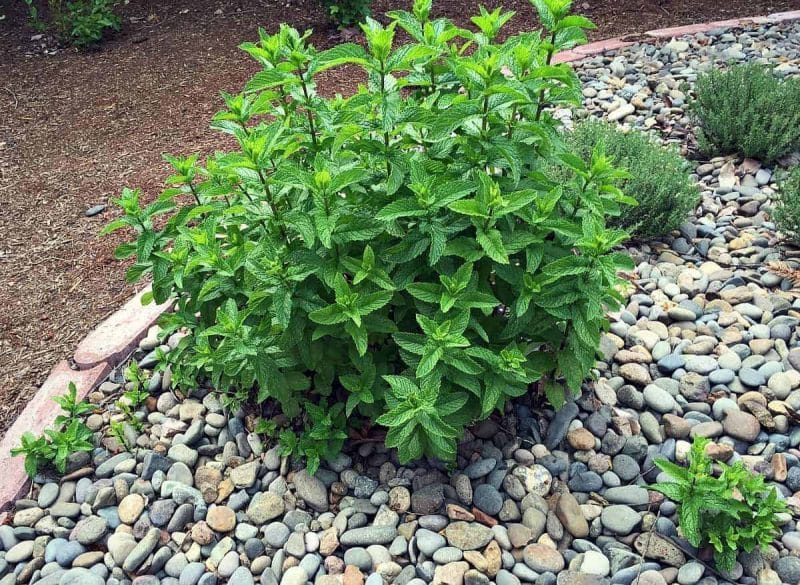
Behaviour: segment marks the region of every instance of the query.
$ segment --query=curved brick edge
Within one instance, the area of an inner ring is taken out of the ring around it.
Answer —
[[[63,393],[70,382],[75,382],[81,399],[103,381],[107,374],[131,352],[162,313],[170,307],[171,303],[142,305],[140,300],[147,288],[128,302],[99,326],[80,343],[75,354],[75,363],[79,369],[73,370],[66,361],[59,362],[51,372],[48,378],[0,442],[0,469],[4,473],[0,486],[0,524],[4,523],[6,512],[25,491],[28,481],[21,457],[10,457],[9,450],[17,445],[22,434],[27,431],[39,434],[53,421],[58,413],[58,407],[51,397]],[[639,37],[618,37],[591,43],[557,54],[554,58],[555,64],[576,61],[611,50],[628,47],[636,43],[705,32],[718,28],[782,22],[800,19],[800,9],[757,17],[719,21],[647,31]]]
[[[104,362],[116,364],[132,352],[135,346],[146,334],[148,329],[171,304],[171,302],[160,304],[151,303],[146,305],[142,305],[142,298],[149,290],[149,288],[140,292],[131,299],[119,310],[110,316],[85,338],[78,346],[74,355],[74,361],[79,370],[90,368]]]
[[[109,372],[129,355],[162,313],[170,307],[172,303],[142,305],[142,296],[149,291],[149,287],[134,296],[90,333],[78,346],[74,357],[75,369],[65,360],[60,361],[0,441],[0,469],[3,475],[0,484],[0,512],[10,509],[15,501],[24,494],[30,481],[24,470],[24,457],[11,457],[10,450],[19,445],[21,436],[28,431],[40,436],[60,412],[59,406],[51,399],[66,392],[70,382],[75,383],[79,400],[83,398],[104,381]],[[0,513],[0,525],[4,516]]]
[[[574,49],[558,53],[554,58],[555,63],[573,62],[611,50],[615,50],[628,47],[640,42],[645,42],[707,32],[722,27],[730,28],[750,25],[776,23],[800,19],[800,10],[774,13],[770,15],[718,21],[653,30],[637,36],[616,37],[583,45]]]
[[[106,378],[113,366],[105,362],[85,370],[73,370],[67,361],[62,360],[53,369],[44,383],[0,441],[0,472],[2,476],[0,483],[0,510],[4,510],[12,505],[25,491],[28,483],[28,477],[24,470],[22,457],[11,457],[10,450],[19,445],[21,436],[29,431],[35,434],[41,434],[45,428],[51,424],[59,412],[59,406],[51,399],[64,393],[71,381],[76,385],[78,397],[81,399]]]

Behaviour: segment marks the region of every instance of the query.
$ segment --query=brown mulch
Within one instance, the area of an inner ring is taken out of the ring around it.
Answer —
[[[210,152],[221,145],[219,136],[208,130],[208,119],[220,107],[219,91],[236,92],[257,68],[236,47],[242,41],[256,39],[259,25],[273,31],[282,22],[316,30],[313,40],[320,47],[336,40],[315,0],[132,0],[121,8],[124,29],[93,52],[62,50],[53,55],[41,54],[42,41],[32,41],[20,0],[0,2],[0,434],[6,429],[58,360],[70,356],[77,342],[132,294],[134,287],[124,282],[124,266],[110,257],[116,240],[98,238],[97,231],[117,213],[112,208],[91,219],[83,214],[90,206],[109,203],[122,186],[140,187],[151,196],[158,192],[167,170],[160,153]],[[576,0],[576,8],[599,24],[593,39],[643,32],[648,29],[800,8],[799,0]],[[439,0],[434,3],[436,14],[449,16],[465,26],[477,5],[477,0]],[[512,25],[518,30],[535,26],[534,11],[526,0],[486,1],[518,11]],[[342,74],[326,78],[323,91],[347,93],[354,81]],[[375,0],[374,13],[411,5],[410,0]]]

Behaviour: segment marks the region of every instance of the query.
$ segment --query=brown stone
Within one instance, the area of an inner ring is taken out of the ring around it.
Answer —
[[[364,585],[364,576],[360,570],[356,566],[352,565],[346,565],[344,572],[343,581],[343,585]]]
[[[218,496],[216,500],[218,504],[223,502],[232,494],[235,489],[233,482],[227,478],[221,482],[218,487]]]
[[[445,564],[436,567],[433,580],[433,585],[463,585],[464,579],[464,575],[469,569],[469,564],[464,561],[458,561]]]
[[[748,391],[738,397],[737,404],[741,407],[748,402],[756,402],[764,406],[768,405],[767,404],[767,400],[761,392],[757,391]]]
[[[785,456],[781,453],[775,453],[772,458],[771,462],[773,473],[773,479],[778,482],[782,482],[786,480],[787,474],[787,465]]]
[[[727,413],[723,422],[723,428],[725,433],[733,438],[745,441],[753,441],[758,435],[761,429],[761,426],[757,418],[751,414],[742,411],[730,410]]]
[[[641,364],[633,363],[626,363],[619,367],[619,374],[627,381],[640,386],[644,386],[652,382],[651,376],[647,368]]]
[[[482,573],[487,573],[488,564],[484,556],[480,552],[476,551],[465,551],[463,554],[465,560]]]
[[[230,508],[226,506],[220,506],[212,505],[207,512],[206,521],[209,526],[215,531],[224,533],[232,531],[236,524],[236,516],[234,511]]]
[[[491,516],[485,513],[477,508],[473,507],[472,512],[474,516],[475,520],[485,525],[490,527],[494,526],[498,524],[498,520]]]
[[[475,516],[470,512],[462,507],[455,504],[448,504],[446,507],[448,517],[452,520],[461,520],[470,522],[475,520]]]
[[[705,452],[708,457],[715,461],[719,461],[724,462],[728,461],[733,454],[733,449],[729,444],[709,443],[705,448]]]
[[[548,572],[557,573],[563,569],[565,565],[564,557],[555,547],[537,543],[529,545],[523,550],[523,559],[526,565],[538,573]]]
[[[564,492],[558,499],[555,511],[558,518],[566,529],[573,537],[580,538],[586,537],[589,533],[589,525],[585,518],[578,502],[574,496],[568,492]]]
[[[594,449],[596,440],[593,434],[588,430],[584,428],[579,428],[568,432],[566,438],[571,447],[577,450],[587,450]]]
[[[338,531],[335,527],[331,527],[321,533],[320,540],[319,551],[321,555],[326,556],[331,555],[339,546]]]
[[[662,418],[666,435],[673,438],[680,439],[684,439],[688,437],[691,430],[691,425],[682,417],[672,414],[665,414]]]
[[[502,552],[498,544],[495,540],[492,540],[484,551],[483,555],[487,562],[486,574],[493,579],[502,567]]]
[[[509,539],[513,548],[521,548],[530,543],[533,538],[533,532],[529,527],[519,523],[512,523],[507,525],[507,530]]]
[[[762,402],[751,401],[741,402],[741,408],[755,416],[761,426],[769,431],[775,430],[776,426],[774,419]]]
[[[669,540],[655,532],[640,533],[634,542],[634,549],[645,557],[659,561],[671,566],[680,567],[686,562],[684,553],[679,549]]]
[[[213,531],[205,521],[200,521],[193,526],[190,533],[193,541],[201,545],[201,546],[209,544],[213,541],[215,536]]]
[[[137,493],[127,495],[123,498],[118,507],[118,514],[121,522],[131,525],[135,523],[143,511],[146,503],[144,497]]]
[[[411,503],[411,498],[409,490],[402,486],[395,486],[389,492],[389,506],[392,510],[401,514],[406,512],[409,510]]]

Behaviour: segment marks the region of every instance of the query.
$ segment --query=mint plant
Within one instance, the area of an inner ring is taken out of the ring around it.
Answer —
[[[605,222],[633,202],[614,185],[622,175],[598,152],[587,162],[567,150],[549,107],[574,105],[580,101],[580,84],[568,64],[553,65],[552,54],[585,41],[589,20],[571,13],[568,0],[535,0],[547,33],[528,32],[499,41],[502,28],[514,13],[482,10],[473,20],[476,30],[461,29],[446,19],[431,19],[431,0],[415,0],[412,12],[392,11],[388,26],[368,18],[363,27],[367,45],[344,44],[319,52],[307,43],[309,35],[286,26],[241,47],[263,67],[238,95],[224,95],[225,109],[214,115],[213,127],[228,135],[238,146],[200,162],[198,155],[166,158],[175,170],[157,200],[145,204],[138,190],[125,189],[117,202],[124,213],[103,230],[106,234],[126,227],[137,236],[117,249],[116,257],[135,259],[127,275],[132,280],[151,275],[153,300],[176,299],[175,310],[162,318],[163,334],[181,330],[188,333],[165,358],[179,387],[191,389],[199,380],[226,394],[232,407],[246,400],[279,405],[290,424],[280,431],[284,448],[314,462],[340,448],[347,429],[385,434],[403,462],[427,455],[453,460],[464,426],[500,410],[510,398],[537,391],[557,407],[577,391],[593,367],[606,310],[620,305],[618,270],[633,268],[629,257],[614,250],[628,235]],[[326,98],[318,94],[316,79],[322,72],[345,65],[363,68],[367,81],[353,96]],[[570,179],[562,182],[545,172],[555,163],[570,169]],[[411,43],[396,47],[398,28],[410,37]]]
[[[120,16],[114,13],[115,0],[49,0],[45,3],[34,0],[23,0],[27,6],[31,23],[38,31],[52,30],[60,40],[78,47],[85,47],[93,45],[102,40],[103,35],[107,29],[119,30],[121,22]],[[46,5],[45,11],[39,8],[39,4]]]
[[[697,184],[690,177],[689,164],[674,147],[661,145],[656,138],[647,133],[639,131],[621,132],[615,124],[591,118],[577,124],[567,138],[577,153],[588,161],[597,147],[618,166],[627,171],[627,175],[618,185],[629,196],[637,200],[638,206],[622,215],[611,219],[609,224],[626,230],[635,236],[647,238],[665,234],[683,224],[697,206],[701,197]]]
[[[740,460],[730,466],[720,463],[721,473],[715,478],[712,472],[712,461],[705,452],[705,447],[710,443],[709,439],[696,437],[689,452],[689,467],[682,467],[663,459],[656,459],[655,464],[671,477],[672,482],[661,482],[649,488],[663,494],[678,504],[679,526],[684,537],[695,547],[709,545],[713,548],[716,565],[723,571],[730,571],[734,565],[738,551],[752,552],[756,547],[766,548],[780,531],[775,514],[787,511],[786,503],[779,498],[776,488],[765,485],[763,476],[751,473]]]
[[[351,26],[364,21],[365,18],[371,15],[370,5],[372,0],[324,0],[324,5],[326,12],[331,20],[340,28]]]
[[[43,468],[51,465],[60,473],[64,474],[69,455],[81,451],[91,451],[94,447],[93,432],[78,418],[92,411],[94,407],[87,403],[77,400],[77,390],[75,384],[71,382],[65,395],[53,397],[53,400],[59,404],[64,414],[56,417],[53,428],[43,430],[44,434],[37,437],[28,431],[22,435],[20,446],[11,449],[11,456],[25,456],[24,466],[26,473],[32,478]]]

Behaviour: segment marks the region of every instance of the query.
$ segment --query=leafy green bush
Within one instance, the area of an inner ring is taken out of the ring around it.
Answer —
[[[771,162],[800,147],[800,79],[780,79],[769,69],[761,65],[749,64],[733,67],[724,71],[715,70],[699,76],[695,86],[696,97],[691,103],[691,111],[698,125],[697,140],[701,149],[708,154],[724,154],[737,153],[767,162]]]
[[[543,106],[575,104],[581,98],[578,79],[567,65],[550,65],[553,52],[582,42],[590,21],[570,14],[565,0],[535,0],[550,35],[528,32],[498,43],[497,34],[512,14],[484,11],[473,19],[480,32],[461,30],[445,19],[429,20],[430,0],[416,0],[412,13],[397,10],[386,28],[370,18],[363,27],[368,47],[347,43],[319,53],[305,42],[308,36],[286,26],[242,48],[263,66],[238,96],[225,96],[227,109],[215,115],[213,126],[235,138],[239,149],[213,156],[202,166],[196,156],[166,158],[176,168],[167,188],[155,202],[142,206],[139,192],[126,189],[118,201],[125,214],[103,231],[132,228],[138,238],[117,248],[118,258],[136,257],[129,279],[152,273],[154,299],[177,298],[175,311],[162,320],[165,335],[178,330],[189,332],[167,356],[176,382],[190,390],[199,378],[226,393],[231,402],[275,400],[295,425],[281,434],[283,446],[307,457],[310,468],[341,446],[348,422],[365,430],[374,422],[388,429],[386,440],[404,463],[428,453],[452,461],[465,425],[502,408],[508,398],[528,393],[534,383],[557,406],[569,392],[577,392],[593,365],[606,308],[619,306],[617,269],[633,267],[628,257],[613,250],[628,234],[605,227],[605,217],[630,201],[612,183],[621,175],[600,155],[588,165],[559,142],[559,124]],[[315,79],[322,71],[347,64],[364,68],[369,82],[351,97],[323,98],[317,94]],[[542,173],[556,159],[573,170],[574,178],[567,186]],[[413,43],[392,49],[397,26],[409,33]]]
[[[370,7],[372,0],[324,0],[324,4],[326,12],[332,21],[341,28],[351,26],[364,21],[371,13]]]
[[[638,206],[610,220],[610,224],[644,237],[661,235],[679,227],[698,204],[700,190],[690,178],[688,163],[673,148],[665,148],[654,138],[642,132],[623,133],[614,125],[594,119],[578,123],[569,136],[569,141],[576,152],[588,161],[594,150],[599,148],[614,164],[628,171],[628,176],[618,185],[625,194],[637,200]]]
[[[21,445],[10,450],[12,456],[25,456],[24,466],[26,473],[32,478],[45,466],[52,465],[60,473],[65,473],[68,456],[79,451],[91,451],[93,447],[93,433],[78,417],[93,411],[93,405],[77,400],[77,390],[74,383],[69,383],[67,394],[53,398],[65,413],[56,417],[53,428],[44,430],[44,435],[36,436],[29,432],[24,433],[21,439]]]
[[[781,180],[776,197],[773,218],[778,228],[787,238],[795,243],[800,245],[800,166],[796,166]]]
[[[119,30],[121,21],[118,15],[114,14],[115,0],[47,0],[46,21],[42,16],[35,0],[24,0],[28,7],[31,20],[36,28],[43,30],[52,29],[61,41],[80,47],[84,47],[98,43],[107,29]]]
[[[750,473],[740,460],[730,466],[720,463],[722,471],[719,477],[715,478],[712,473],[712,461],[704,450],[710,439],[696,437],[690,451],[688,468],[681,467],[664,459],[656,459],[655,464],[672,478],[673,482],[661,482],[649,488],[660,492],[678,504],[679,526],[685,538],[695,547],[709,545],[713,546],[715,562],[720,569],[727,572],[733,567],[739,549],[750,553],[757,547],[765,548],[771,544],[779,530],[776,514],[787,511],[785,501],[778,499],[776,488],[765,485],[763,476]]]

